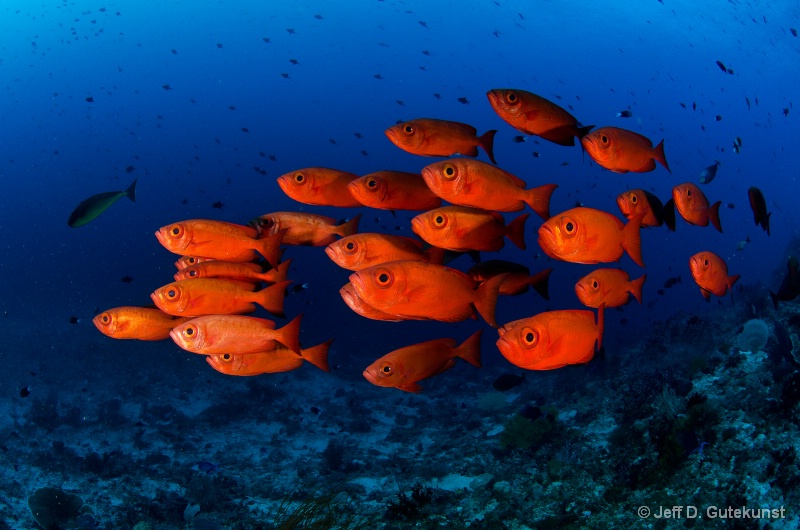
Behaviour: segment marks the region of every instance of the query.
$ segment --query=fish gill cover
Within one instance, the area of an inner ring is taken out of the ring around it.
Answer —
[[[798,525],[797,403],[800,399],[800,319],[797,315],[797,156],[798,6],[792,2],[730,2],[704,6],[685,1],[513,3],[329,2],[14,2],[0,5],[0,127],[2,319],[2,489],[9,492],[0,514],[7,528],[35,524],[26,499],[44,486],[84,498],[82,527],[135,528],[404,527],[633,527],[642,516],[685,519],[695,506],[706,521],[730,506],[756,527],[793,528]],[[339,267],[350,234],[381,234],[377,258],[401,251],[419,261],[359,270]],[[189,258],[167,252],[153,232],[176,226],[204,226]],[[739,352],[744,322],[757,318],[770,330],[763,351]],[[198,355],[175,344],[209,339],[230,341],[230,352]],[[349,179],[364,176],[362,196],[393,192],[360,208]],[[178,279],[173,264],[212,254],[217,264],[194,264]],[[519,377],[526,366],[566,366],[551,370],[527,370],[518,384],[492,387],[503,376]],[[403,302],[389,294],[396,282],[412,286]],[[697,187],[698,175],[713,164],[717,173]],[[75,209],[84,214],[74,229],[66,223]],[[439,202],[448,209],[413,219]],[[553,362],[530,362],[538,355],[559,355]],[[136,203],[123,198],[134,181]],[[310,194],[290,187],[319,184]],[[418,234],[446,248],[430,248]]]

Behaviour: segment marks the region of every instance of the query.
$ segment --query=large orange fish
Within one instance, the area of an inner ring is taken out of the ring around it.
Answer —
[[[578,207],[558,214],[543,224],[538,231],[539,236],[538,241],[541,248],[550,257],[568,262],[589,264],[618,261],[625,251],[639,266],[644,266],[641,254],[640,227],[640,217],[636,217],[624,225],[616,216],[599,210],[583,207]]]
[[[372,320],[382,321],[397,322],[407,320],[424,320],[424,318],[415,318],[399,316],[386,313],[375,308],[364,302],[357,293],[352,283],[349,282],[340,289],[340,294],[346,305],[359,315]]]
[[[347,187],[354,198],[362,205],[377,209],[390,210],[426,210],[441,206],[441,199],[430,190],[420,174],[391,171],[378,171],[364,176],[353,181]]]
[[[669,228],[674,231],[675,229],[674,208],[690,224],[707,227],[710,221],[718,231],[722,232],[721,221],[719,215],[720,200],[709,206],[709,201],[699,187],[692,183],[684,183],[673,188],[672,197],[665,206],[665,217]]]
[[[352,271],[356,271],[379,264],[393,261],[406,260],[426,261],[433,263],[442,263],[444,258],[444,250],[433,247],[423,251],[423,243],[417,240],[402,236],[397,236],[375,233],[360,233],[345,237],[328,245],[325,250],[330,259],[341,267]]]
[[[270,237],[258,239],[258,231],[248,226],[212,220],[198,219],[178,222],[160,228],[155,234],[160,243],[169,251],[185,256],[194,256],[231,261],[253,261],[259,252],[273,267],[277,265],[280,251],[281,235],[276,233]]]
[[[206,356],[207,363],[218,372],[228,375],[241,376],[253,376],[268,373],[275,373],[291,371],[301,367],[304,361],[309,363],[326,372],[330,371],[328,363],[328,351],[333,338],[326,342],[307,349],[302,349],[299,355],[291,350],[279,346],[276,350],[250,354],[230,354],[210,355]]]
[[[484,149],[492,162],[496,164],[493,153],[493,140],[497,130],[491,130],[478,137],[476,129],[469,125],[457,122],[434,119],[417,119],[392,126],[385,131],[386,136],[398,147],[410,153],[422,156],[438,156],[445,157],[457,154],[472,157],[478,157],[478,145]]]
[[[348,190],[348,184],[359,177],[355,174],[333,169],[318,167],[311,167],[294,171],[280,176],[277,180],[278,184],[287,196],[303,204],[345,207],[357,207],[361,205]]]
[[[550,198],[557,185],[549,184],[530,189],[525,189],[525,181],[501,169],[476,160],[460,159],[451,159],[426,166],[422,171],[422,175],[429,188],[437,195],[452,204],[502,212],[513,212],[522,210],[526,203],[544,220],[548,220]]]
[[[663,204],[656,196],[649,192],[641,189],[632,189],[619,194],[617,198],[617,204],[620,210],[625,217],[630,220],[637,216],[642,217],[641,223],[641,227],[655,227],[660,226],[664,223]]]
[[[432,246],[458,252],[475,251],[498,251],[504,247],[504,238],[508,237],[518,248],[525,250],[524,227],[529,214],[522,214],[506,225],[503,217],[499,213],[463,206],[444,206],[418,215],[412,219],[412,231]]]
[[[633,295],[638,302],[642,304],[642,288],[646,279],[646,275],[631,281],[627,272],[617,269],[603,268],[594,271],[580,279],[575,286],[575,292],[582,304],[588,307],[599,308],[602,304],[606,307],[618,307],[629,303],[629,293]]]
[[[299,315],[282,328],[275,329],[275,322],[266,319],[237,315],[208,315],[195,318],[176,327],[170,332],[170,336],[176,344],[184,350],[199,354],[212,355],[228,353],[237,354],[256,353],[276,349],[276,342],[281,344],[293,352],[300,353],[299,333],[302,315]]]
[[[593,125],[582,127],[578,125],[577,119],[564,109],[552,102],[535,94],[526,91],[513,89],[493,89],[486,93],[492,107],[499,116],[513,127],[522,132],[539,136],[558,145],[571,146],[575,144],[574,138],[582,138],[594,127]]]
[[[720,257],[713,253],[708,251],[703,251],[692,256],[689,260],[689,264],[692,275],[695,281],[700,288],[701,293],[706,300],[710,300],[710,295],[723,296],[730,290],[740,277],[740,275],[729,276],[726,263]]]
[[[417,261],[396,261],[367,268],[350,275],[350,280],[359,296],[365,303],[385,313],[408,317],[418,317],[449,322],[461,321],[474,316],[475,310],[491,325],[496,327],[495,308],[500,285],[505,275],[499,275],[479,285],[464,273],[444,266]]]
[[[603,127],[589,133],[581,139],[581,143],[592,159],[602,167],[618,173],[635,172],[647,172],[655,170],[657,160],[671,173],[664,153],[663,140],[654,148],[651,141],[644,136],[629,130],[613,127]]]
[[[268,271],[264,272],[262,266],[256,263],[244,262],[230,262],[219,260],[207,261],[189,266],[177,272],[174,276],[175,281],[196,278],[220,278],[257,283],[260,282],[275,283],[287,280],[288,270],[292,260],[290,259],[279,264],[277,268],[273,268]]]
[[[334,241],[339,237],[344,237],[356,233],[361,214],[357,215],[345,223],[337,224],[337,220],[325,216],[302,212],[275,212],[263,215],[251,221],[261,232],[263,237],[273,237],[285,231],[281,241],[288,245],[325,246]]]
[[[501,284],[499,291],[500,295],[514,296],[525,293],[531,287],[545,299],[549,301],[549,277],[553,268],[546,269],[531,276],[529,268],[519,264],[502,260],[486,260],[473,266],[466,272],[470,277],[479,282],[483,282],[500,274],[505,274],[505,278]]]
[[[457,358],[463,359],[477,367],[481,367],[480,356],[480,341],[482,329],[471,335],[462,345],[457,345],[455,340],[447,338],[428,341],[395,350],[378,359],[363,372],[364,377],[373,384],[381,387],[396,388],[403,391],[416,393],[422,390],[418,382],[441,373],[453,367]]]
[[[499,338],[496,344],[501,353],[509,362],[521,368],[531,370],[547,370],[556,369],[567,365],[588,363],[601,346],[604,326],[604,307],[598,310],[596,323],[594,312],[586,310],[562,310],[546,312],[509,323],[498,329]]]
[[[158,309],[126,306],[106,310],[95,316],[92,321],[99,331],[109,337],[117,339],[160,340],[168,338],[171,330],[175,327],[189,320],[188,318],[179,318],[165,313]]]
[[[254,312],[257,303],[274,315],[283,317],[284,290],[292,281],[279,282],[258,292],[252,292],[252,284],[230,280],[212,278],[214,279],[193,279],[177,281],[159,288],[150,295],[157,307],[166,313],[177,316],[194,317],[215,314],[240,314]]]

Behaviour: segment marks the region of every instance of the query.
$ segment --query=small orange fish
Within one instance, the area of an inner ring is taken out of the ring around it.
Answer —
[[[219,221],[198,219],[183,221],[162,227],[155,234],[160,243],[169,251],[185,256],[194,256],[239,262],[252,261],[257,258],[257,251],[272,265],[276,266],[279,258],[281,239],[279,234],[269,237],[258,239],[258,232],[251,227]]]
[[[539,136],[558,145],[571,146],[575,144],[574,138],[583,138],[594,126],[580,127],[576,118],[564,109],[552,102],[535,94],[526,91],[513,89],[493,89],[486,93],[492,107],[501,118],[513,127],[522,132]]]
[[[422,175],[429,188],[438,196],[455,205],[468,206],[501,212],[513,212],[522,210],[526,203],[544,220],[548,220],[550,198],[557,185],[549,184],[525,190],[526,182],[503,170],[477,160],[459,159],[452,159],[428,165],[422,171]]]
[[[158,309],[126,306],[107,310],[95,316],[92,321],[99,331],[109,337],[117,339],[160,340],[168,338],[171,330],[175,327],[189,320],[185,318],[179,318],[165,313]]]
[[[278,342],[293,352],[300,353],[299,333],[302,315],[298,315],[288,324],[276,330],[276,323],[266,319],[237,315],[208,315],[195,318],[176,327],[170,332],[170,336],[176,344],[184,350],[199,354],[214,355],[227,353],[236,354],[247,354],[273,350]]]
[[[287,196],[303,204],[345,207],[357,207],[362,205],[354,198],[348,189],[348,184],[359,177],[354,174],[338,170],[320,167],[312,167],[294,171],[280,176],[277,180],[278,184]]]
[[[424,318],[416,318],[399,316],[386,313],[375,308],[364,302],[359,296],[351,282],[347,282],[339,291],[346,305],[359,315],[372,320],[382,321],[397,322],[407,320],[424,320]]]
[[[328,363],[328,351],[333,338],[326,342],[310,348],[301,350],[299,355],[291,350],[280,347],[274,350],[264,352],[248,354],[230,354],[210,355],[206,356],[206,362],[213,368],[219,372],[227,375],[242,376],[253,376],[268,373],[277,373],[291,371],[301,367],[304,361],[308,362],[326,372],[330,371]]]
[[[183,256],[175,262],[176,269],[180,270],[184,269],[190,266],[198,264],[202,262],[209,261],[214,261],[214,258],[207,258],[192,256]]]
[[[671,230],[675,231],[674,214],[673,207],[688,223],[699,226],[708,226],[709,222],[720,232],[722,232],[721,221],[719,215],[720,200],[709,206],[709,201],[701,190],[694,183],[685,183],[680,185],[675,186],[672,191],[672,199],[665,205],[665,209],[673,213],[666,215],[668,225]]]
[[[641,223],[641,227],[655,227],[660,226],[664,223],[663,206],[662,202],[653,194],[641,189],[633,189],[619,194],[617,198],[617,204],[620,210],[625,217],[630,220],[637,216],[642,217]]]
[[[531,370],[548,370],[560,368],[567,365],[588,363],[601,346],[604,326],[604,307],[598,310],[596,323],[594,312],[586,310],[560,310],[541,313],[531,317],[511,322],[498,329],[499,338],[496,344],[501,353],[509,362],[521,368]]]
[[[259,227],[264,237],[273,237],[285,230],[282,240],[283,244],[292,245],[315,246],[326,246],[340,237],[344,237],[356,233],[361,214],[357,215],[345,223],[338,225],[335,219],[320,215],[301,212],[275,212],[258,217],[250,222]]]
[[[377,209],[390,210],[427,210],[441,206],[441,199],[430,190],[420,174],[408,173],[396,171],[378,171],[364,176],[353,181],[347,187],[354,198],[362,205]]]
[[[195,279],[183,280],[165,285],[152,293],[151,298],[158,308],[166,313],[177,316],[196,317],[214,314],[238,314],[254,312],[257,303],[274,315],[283,317],[284,290],[291,281],[277,283],[260,291],[252,292],[252,284],[230,280],[211,278],[213,279]]]
[[[472,157],[478,157],[478,145],[484,149],[492,162],[496,164],[493,153],[493,140],[497,130],[491,130],[478,137],[476,129],[469,125],[457,122],[433,119],[417,119],[392,126],[385,131],[386,136],[398,147],[412,154],[423,156],[436,156],[447,157],[456,154]]]
[[[646,137],[632,131],[615,127],[603,127],[589,133],[580,140],[584,148],[595,162],[602,167],[618,173],[635,172],[647,172],[655,170],[657,160],[671,173],[664,154],[663,139],[654,149],[651,141]]]
[[[529,214],[522,214],[506,225],[503,217],[499,213],[463,206],[444,206],[418,215],[412,219],[412,231],[432,246],[458,252],[475,251],[498,251],[503,248],[506,235],[519,249],[525,250],[524,227]]]
[[[624,225],[617,217],[604,211],[583,207],[578,207],[558,214],[543,224],[539,229],[539,244],[543,251],[550,257],[568,262],[589,264],[618,261],[625,251],[639,266],[644,266],[641,254],[640,227],[640,217],[636,217]]]
[[[265,272],[260,264],[247,262],[230,262],[219,260],[208,261],[189,266],[177,272],[174,276],[175,281],[196,278],[219,278],[256,283],[260,282],[275,283],[287,280],[288,270],[292,260],[290,259]]]
[[[458,347],[455,340],[447,338],[428,341],[394,350],[374,362],[363,373],[364,377],[371,383],[379,387],[395,388],[408,392],[416,393],[422,390],[418,382],[441,373],[453,367],[458,357],[477,367],[481,367],[480,354],[480,341],[482,330],[478,330]]]
[[[500,274],[506,274],[504,281],[500,284],[499,295],[515,296],[525,293],[531,287],[545,299],[549,301],[549,277],[553,268],[546,269],[536,274],[532,275],[527,267],[519,264],[502,260],[487,260],[476,264],[466,272],[470,277],[479,282],[483,282]]]
[[[730,290],[740,277],[740,275],[729,276],[726,263],[720,257],[713,253],[705,250],[694,255],[689,260],[689,264],[692,276],[700,288],[701,293],[706,300],[710,300],[710,295],[723,296]]]
[[[444,258],[444,250],[433,247],[423,251],[423,243],[417,240],[402,236],[396,236],[374,233],[360,233],[345,237],[328,245],[325,250],[330,259],[343,268],[353,271],[357,271],[378,264],[401,260],[424,261],[441,264]]]
[[[629,303],[629,293],[633,295],[638,302],[642,304],[642,288],[646,278],[646,274],[630,282],[628,273],[619,269],[602,268],[594,271],[580,279],[575,286],[575,291],[581,303],[588,307],[597,308],[603,305],[607,307],[619,307]]]

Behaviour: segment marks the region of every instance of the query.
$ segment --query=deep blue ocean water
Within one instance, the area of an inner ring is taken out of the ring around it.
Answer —
[[[284,256],[294,258],[290,278],[310,287],[286,298],[286,315],[304,314],[301,342],[308,347],[333,337],[330,374],[299,372],[245,380],[223,376],[171,343],[119,342],[102,336],[90,322],[95,313],[116,306],[149,304],[152,290],[172,280],[174,257],[152,235],[160,227],[182,219],[205,218],[241,223],[268,212],[302,210],[343,219],[364,212],[360,230],[409,235],[412,213],[306,206],[287,198],[275,183],[279,175],[303,167],[324,166],[362,174],[383,169],[417,172],[435,160],[401,152],[382,132],[398,121],[427,117],[470,123],[481,133],[494,128],[497,165],[534,185],[558,183],[550,208],[554,214],[580,203],[619,215],[614,198],[625,189],[642,187],[666,201],[674,185],[697,181],[701,170],[719,160],[717,179],[701,188],[712,202],[720,200],[723,232],[678,221],[676,233],[661,227],[641,231],[645,270],[624,256],[619,265],[635,277],[645,272],[644,303],[606,312],[605,361],[613,370],[568,369],[568,374],[531,372],[497,426],[527,402],[554,403],[565,411],[582,407],[563,392],[594,383],[600,403],[611,379],[641,364],[655,371],[674,364],[640,346],[642,341],[665,342],[664,321],[695,316],[709,323],[702,333],[732,342],[747,318],[777,319],[766,294],[779,288],[789,254],[798,253],[798,107],[794,107],[800,76],[799,8],[792,2],[685,1],[597,2],[272,2],[192,2],[3,2],[0,7],[0,248],[2,359],[3,458],[18,500],[1,507],[8,528],[33,528],[24,500],[38,487],[58,486],[91,500],[101,526],[125,527],[111,507],[122,497],[119,476],[108,477],[76,462],[91,451],[77,440],[95,440],[104,429],[96,410],[109,400],[121,399],[126,427],[142,421],[139,408],[144,401],[190,410],[195,414],[260,385],[280,392],[291,405],[263,402],[240,422],[187,422],[174,437],[213,437],[217,446],[175,449],[154,440],[147,451],[167,453],[175,475],[153,474],[154,485],[194,502],[178,482],[199,461],[221,460],[220,445],[265,423],[314,422],[309,406],[370,423],[370,412],[390,422],[396,412],[413,418],[403,446],[416,444],[423,425],[429,437],[459,428],[458,411],[472,407],[500,373],[520,373],[495,348],[496,333],[481,320],[456,323],[367,321],[348,310],[337,293],[349,274],[329,261],[320,248],[289,248]],[[659,165],[653,172],[616,174],[599,167],[578,147],[562,147],[534,137],[514,143],[517,132],[494,113],[485,95],[489,89],[507,87],[532,91],[566,108],[584,124],[623,126],[664,144],[672,174]],[[483,370],[464,365],[425,382],[420,396],[371,386],[360,374],[366,365],[395,348],[439,337],[463,338],[483,327]],[[509,245],[498,255],[538,270],[553,266],[549,302],[531,294],[499,300],[500,324],[548,310],[581,308],[572,286],[593,267],[552,261],[536,245],[536,215],[526,226],[526,252]],[[304,476],[284,479],[273,500],[290,491],[338,486],[372,474],[355,465],[320,474],[312,460],[332,439],[360,453],[352,458],[362,462],[388,442],[340,427],[318,437],[294,467],[310,469]],[[691,278],[687,258],[702,249],[718,253],[741,279],[732,296],[705,302]],[[80,201],[99,192],[124,190],[137,177],[137,203],[122,199],[89,224],[73,230],[65,221]],[[431,477],[406,475],[393,466],[394,486],[353,501],[383,522],[387,501],[416,483],[436,486]],[[234,441],[218,471],[242,482],[254,457]],[[754,224],[746,192],[758,185],[772,214],[770,236]],[[93,449],[96,453],[127,452],[132,461],[121,476],[148,476],[140,455],[119,439]],[[75,450],[68,464],[34,459],[58,438]],[[513,483],[513,477],[488,465],[471,474],[452,461],[436,476],[489,473]],[[439,458],[433,443],[403,456],[411,468]],[[497,439],[471,426],[474,453],[496,450]],[[266,451],[302,440],[303,429],[263,441]],[[36,400],[57,409],[53,425],[31,419]],[[234,523],[224,502],[207,511],[223,528]],[[150,514],[138,519],[154,525],[184,524]],[[60,422],[74,406],[87,424]],[[658,295],[666,279],[679,276],[682,282]],[[472,265],[465,255],[452,263],[463,270]],[[579,417],[569,425],[578,431],[589,428]],[[269,528],[269,502],[259,521]],[[326,400],[339,390],[350,400]],[[631,509],[623,526],[638,523]],[[171,431],[167,420],[156,431]]]

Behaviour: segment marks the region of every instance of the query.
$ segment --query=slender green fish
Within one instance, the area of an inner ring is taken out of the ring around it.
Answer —
[[[71,214],[68,220],[68,226],[75,228],[85,225],[97,217],[123,196],[127,196],[132,202],[135,202],[135,187],[138,179],[135,179],[127,190],[122,191],[101,193],[88,198],[82,201]]]

